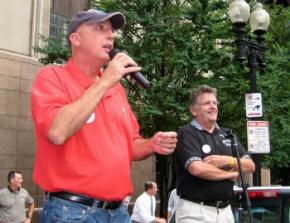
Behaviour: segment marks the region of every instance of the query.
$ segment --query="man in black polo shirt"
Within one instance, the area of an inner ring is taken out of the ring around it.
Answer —
[[[175,153],[175,159],[177,175],[177,191],[180,198],[177,208],[176,215],[176,219],[178,223],[211,223],[235,223],[229,202],[232,198],[233,194],[233,181],[239,178],[238,166],[231,147],[231,141],[227,135],[226,130],[217,125],[218,105],[216,94],[216,89],[203,85],[193,90],[189,102],[189,109],[193,116],[192,122],[179,129],[178,134],[178,141]],[[242,147],[240,143],[237,142],[241,160],[242,167],[245,173],[254,172],[255,166],[253,162]]]

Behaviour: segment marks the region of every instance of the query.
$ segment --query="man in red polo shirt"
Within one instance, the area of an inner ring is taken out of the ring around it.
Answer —
[[[41,222],[90,222],[114,223],[131,222],[123,201],[125,197],[131,194],[133,190],[130,175],[130,167],[132,160],[139,160],[144,159],[155,152],[165,155],[171,154],[176,146],[176,132],[159,132],[149,139],[143,139],[139,133],[139,126],[127,100],[125,92],[119,80],[128,73],[140,71],[140,67],[127,55],[119,52],[109,63],[110,58],[109,53],[113,47],[116,29],[122,28],[125,24],[125,18],[121,12],[108,13],[98,10],[81,11],[74,15],[69,30],[69,39],[72,51],[72,55],[67,64],[61,67],[47,66],[39,71],[32,88],[31,104],[32,114],[35,125],[37,147],[33,179],[46,193],[46,198],[41,216]],[[106,69],[101,70],[106,63]]]

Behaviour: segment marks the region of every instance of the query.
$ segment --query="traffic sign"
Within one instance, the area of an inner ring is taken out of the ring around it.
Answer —
[[[270,149],[269,132],[269,126],[268,121],[247,121],[247,133],[248,147],[248,151],[252,153],[253,154],[265,154],[270,153]]]
[[[253,117],[262,117],[263,113],[262,108],[262,97],[261,93],[250,93],[245,95],[246,109],[246,116],[250,118]]]

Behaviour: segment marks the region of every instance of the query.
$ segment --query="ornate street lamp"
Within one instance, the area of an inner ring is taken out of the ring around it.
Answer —
[[[233,23],[234,31],[237,37],[236,43],[238,47],[238,52],[237,57],[242,66],[247,59],[248,63],[249,71],[250,89],[251,93],[257,93],[256,76],[256,70],[258,66],[263,70],[266,66],[265,57],[265,52],[266,48],[264,45],[264,35],[269,27],[270,19],[269,15],[263,8],[262,3],[257,3],[254,11],[250,14],[250,8],[248,4],[245,0],[233,0],[230,4],[228,13],[231,21]],[[256,165],[256,170],[253,176],[253,182],[255,186],[261,186],[261,162],[259,153],[252,155]],[[256,35],[256,41],[248,40],[245,36],[245,27],[247,22],[250,17],[250,24],[252,32]]]

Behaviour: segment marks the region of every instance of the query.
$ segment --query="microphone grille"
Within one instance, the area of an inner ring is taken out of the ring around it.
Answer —
[[[116,54],[122,51],[118,50],[119,49],[112,49],[109,53],[110,59],[113,59]]]

